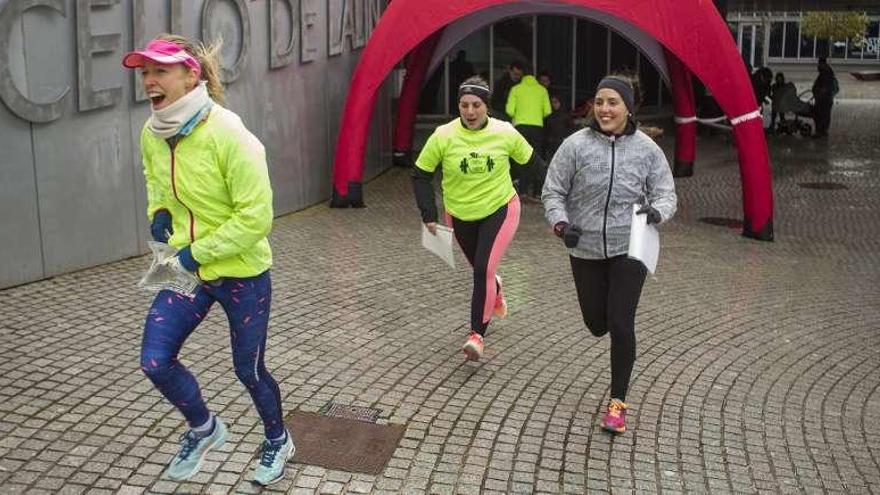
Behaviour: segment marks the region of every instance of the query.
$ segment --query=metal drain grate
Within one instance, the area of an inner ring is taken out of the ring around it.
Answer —
[[[848,189],[848,186],[840,183],[832,182],[806,182],[798,184],[800,188],[823,190],[843,190]]]
[[[383,473],[407,426],[399,424],[381,425],[343,418],[332,418],[313,413],[294,411],[285,421],[295,440],[296,449],[293,461],[299,463],[320,466],[330,469],[376,475]]]
[[[739,229],[743,227],[743,223],[741,220],[737,219],[722,217],[701,217],[698,221],[711,225],[727,227],[733,229]]]
[[[372,408],[338,403],[331,401],[321,408],[320,413],[324,416],[334,418],[348,419],[371,423],[376,423],[381,410]]]

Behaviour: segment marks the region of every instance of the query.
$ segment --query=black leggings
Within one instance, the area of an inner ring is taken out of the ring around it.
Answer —
[[[622,256],[607,259],[591,260],[578,258],[571,256],[571,265],[579,302],[584,322],[592,334],[598,337],[610,332],[611,336],[611,396],[624,402],[636,354],[636,345],[634,325],[635,314],[646,275],[646,268],[641,262]]]
[[[486,218],[474,221],[464,221],[447,215],[447,220],[453,227],[456,240],[473,268],[473,290],[471,304],[471,329],[484,336],[494,308],[499,302],[501,288],[497,283],[496,272],[501,259],[517,230],[520,214],[520,204],[518,196],[514,195],[508,203]]]

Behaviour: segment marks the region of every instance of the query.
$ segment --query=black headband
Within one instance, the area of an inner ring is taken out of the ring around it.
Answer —
[[[459,86],[458,98],[460,99],[463,95],[473,95],[479,97],[488,106],[491,95],[491,92],[489,88],[481,84],[464,83]]]
[[[597,92],[604,88],[612,89],[620,95],[629,112],[634,112],[634,92],[630,83],[620,78],[612,76],[607,76],[598,83]]]

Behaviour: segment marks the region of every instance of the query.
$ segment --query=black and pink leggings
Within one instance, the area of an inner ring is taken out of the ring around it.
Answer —
[[[446,222],[453,227],[456,239],[463,252],[473,268],[473,292],[471,304],[471,329],[479,334],[484,335],[492,315],[500,289],[495,278],[498,266],[517,229],[520,216],[520,204],[519,197],[515,195],[509,202],[484,219],[473,221],[464,221],[446,214]]]

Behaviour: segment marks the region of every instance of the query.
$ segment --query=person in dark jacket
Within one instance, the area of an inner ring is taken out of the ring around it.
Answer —
[[[509,93],[512,88],[521,81],[525,72],[525,65],[519,61],[515,61],[510,63],[502,77],[495,81],[492,93],[490,105],[492,110],[492,116],[501,120],[510,121],[510,117],[508,117],[505,109]]]
[[[771,117],[770,132],[776,132],[776,122],[779,115],[778,107],[779,107],[783,92],[783,88],[785,88],[786,84],[784,73],[780,71],[776,73],[775,80],[771,88]]]
[[[663,152],[652,139],[637,129],[630,111],[637,107],[634,89],[628,78],[609,76],[601,80],[595,95],[594,118],[588,127],[576,132],[563,141],[550,164],[542,195],[547,219],[567,247],[582,317],[589,331],[599,338],[609,332],[611,339],[611,381],[610,400],[601,424],[605,430],[616,433],[625,432],[626,394],[635,359],[635,314],[647,270],[643,263],[627,256],[634,205],[641,205],[636,213],[646,215],[647,223],[656,225],[668,221],[675,213],[677,200],[671,171]]]
[[[815,104],[814,111],[815,133],[813,137],[819,138],[827,136],[831,121],[831,113],[833,105],[833,100],[838,88],[836,79],[833,70],[827,62],[826,58],[822,57],[818,61],[817,69],[819,73],[813,84],[812,89]]]
[[[552,111],[545,119],[544,123],[545,133],[545,143],[544,147],[545,159],[549,162],[562,142],[566,138],[576,130],[572,114],[563,107],[561,100],[557,95],[552,95],[550,99]]]

